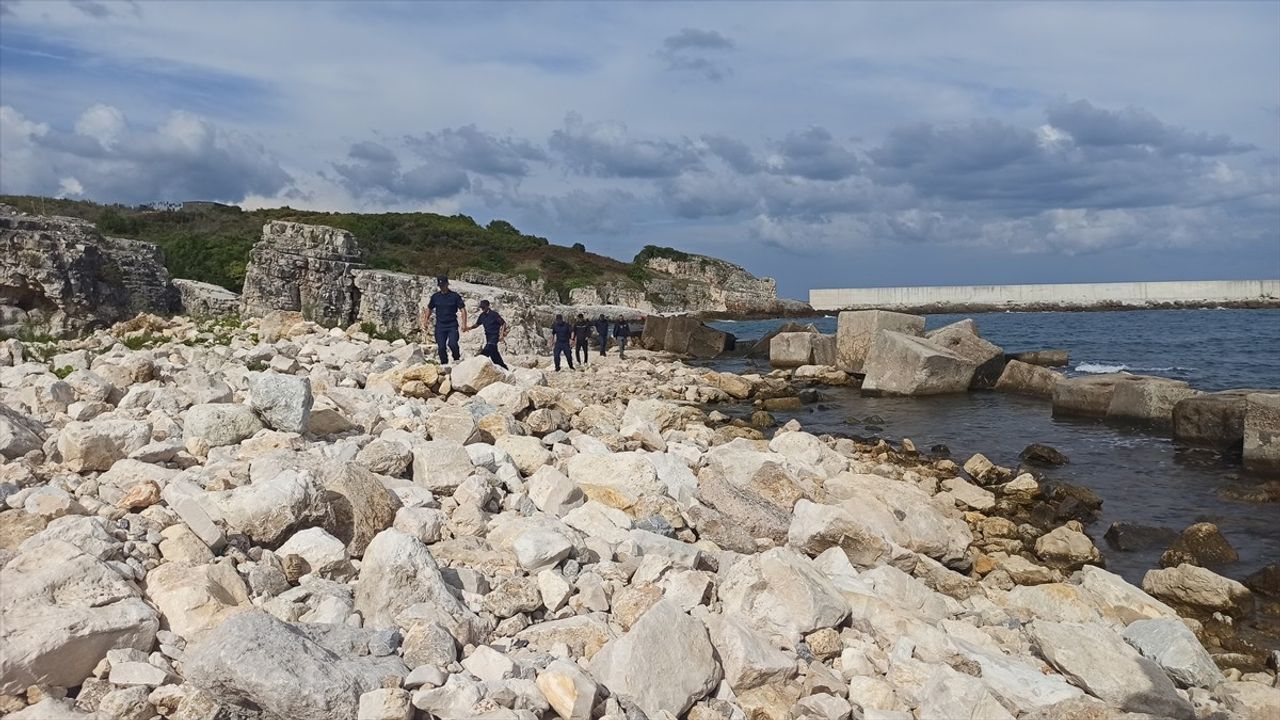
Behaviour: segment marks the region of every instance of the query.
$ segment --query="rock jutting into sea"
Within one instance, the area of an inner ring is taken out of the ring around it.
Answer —
[[[805,384],[850,381],[834,366],[745,376],[689,366],[671,354],[636,349],[623,360],[596,357],[581,371],[552,373],[549,356],[513,351],[508,372],[477,356],[441,369],[418,344],[372,336],[357,322],[329,329],[285,309],[240,322],[142,316],[69,342],[0,342],[0,613],[0,712],[16,718],[225,718],[348,720],[671,718],[1124,718],[1128,712],[1175,718],[1266,717],[1280,702],[1274,671],[1222,634],[1225,619],[1248,617],[1256,598],[1247,587],[1185,562],[1149,573],[1140,588],[1099,567],[1101,554],[1076,520],[1057,519],[1070,504],[1037,479],[975,456],[961,467],[901,445],[813,435],[794,420],[767,434],[728,414],[737,402],[797,402]]]

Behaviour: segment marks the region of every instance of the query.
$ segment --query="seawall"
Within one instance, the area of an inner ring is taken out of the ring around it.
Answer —
[[[1028,310],[1067,310],[1218,306],[1241,307],[1280,307],[1280,279],[1259,280],[1144,282],[1004,285],[893,287],[810,290],[810,303],[816,311],[876,308],[921,311],[943,311],[970,312],[1013,309]]]

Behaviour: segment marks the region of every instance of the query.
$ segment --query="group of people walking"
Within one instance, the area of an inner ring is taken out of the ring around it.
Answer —
[[[499,343],[505,340],[509,326],[487,299],[479,301],[480,312],[474,324],[468,325],[468,315],[464,301],[460,294],[450,289],[448,277],[437,277],[438,291],[431,295],[424,318],[423,331],[433,330],[441,366],[460,360],[459,338],[461,332],[483,327],[485,334],[485,344],[480,354],[489,357],[497,366],[508,369],[499,351]],[[579,314],[575,323],[571,325],[565,321],[563,315],[557,314],[551,330],[554,369],[560,371],[562,353],[570,369],[574,369],[575,354],[580,364],[586,365],[593,333],[598,338],[599,355],[607,354],[610,321],[602,314],[594,321],[587,320],[583,314]],[[617,317],[613,323],[612,331],[618,347],[620,357],[625,358],[625,348],[632,331],[625,318]]]
[[[610,322],[602,313],[595,321],[589,321],[580,312],[575,323],[571,325],[558,313],[551,328],[551,342],[553,353],[553,364],[556,371],[561,370],[561,355],[566,361],[569,369],[574,369],[575,358],[582,365],[587,364],[593,331],[598,340],[599,353],[602,357],[607,354]],[[625,318],[618,316],[613,323],[613,336],[617,342],[620,358],[625,358],[625,348],[631,333],[629,324]],[[570,352],[571,341],[574,349]]]

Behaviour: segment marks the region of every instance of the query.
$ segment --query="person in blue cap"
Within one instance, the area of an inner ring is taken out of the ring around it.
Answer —
[[[596,331],[599,337],[600,347],[600,354],[603,358],[607,351],[609,331],[609,322],[604,314],[600,314],[594,323]]]
[[[574,362],[570,345],[570,340],[573,333],[573,326],[564,321],[563,315],[557,314],[551,329],[551,340],[553,351],[554,369],[559,372],[561,365],[562,353],[570,370],[574,369]]]
[[[482,299],[479,303],[480,313],[475,323],[465,329],[469,330],[483,326],[485,333],[485,344],[480,354],[488,357],[498,366],[504,369],[508,369],[500,353],[498,344],[505,339],[508,329],[507,323],[496,311],[491,309],[490,300]]]
[[[431,295],[424,323],[424,332],[432,326],[432,321],[434,316],[434,334],[441,366],[448,364],[450,351],[455,362],[460,360],[458,313],[461,313],[461,326],[466,327],[468,317],[463,298],[456,292],[449,289],[449,282],[447,277],[442,276],[437,278],[438,291]]]

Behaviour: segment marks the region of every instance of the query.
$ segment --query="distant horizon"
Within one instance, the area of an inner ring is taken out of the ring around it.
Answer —
[[[0,0],[0,192],[131,204],[177,196],[254,208],[281,206],[316,212],[434,212],[508,221],[525,232],[621,259],[653,244],[718,257],[777,280],[782,296],[800,297],[812,287],[1156,281],[1280,274],[1280,3],[1233,2],[765,3],[386,3],[240,3],[233,14],[216,2]]]

